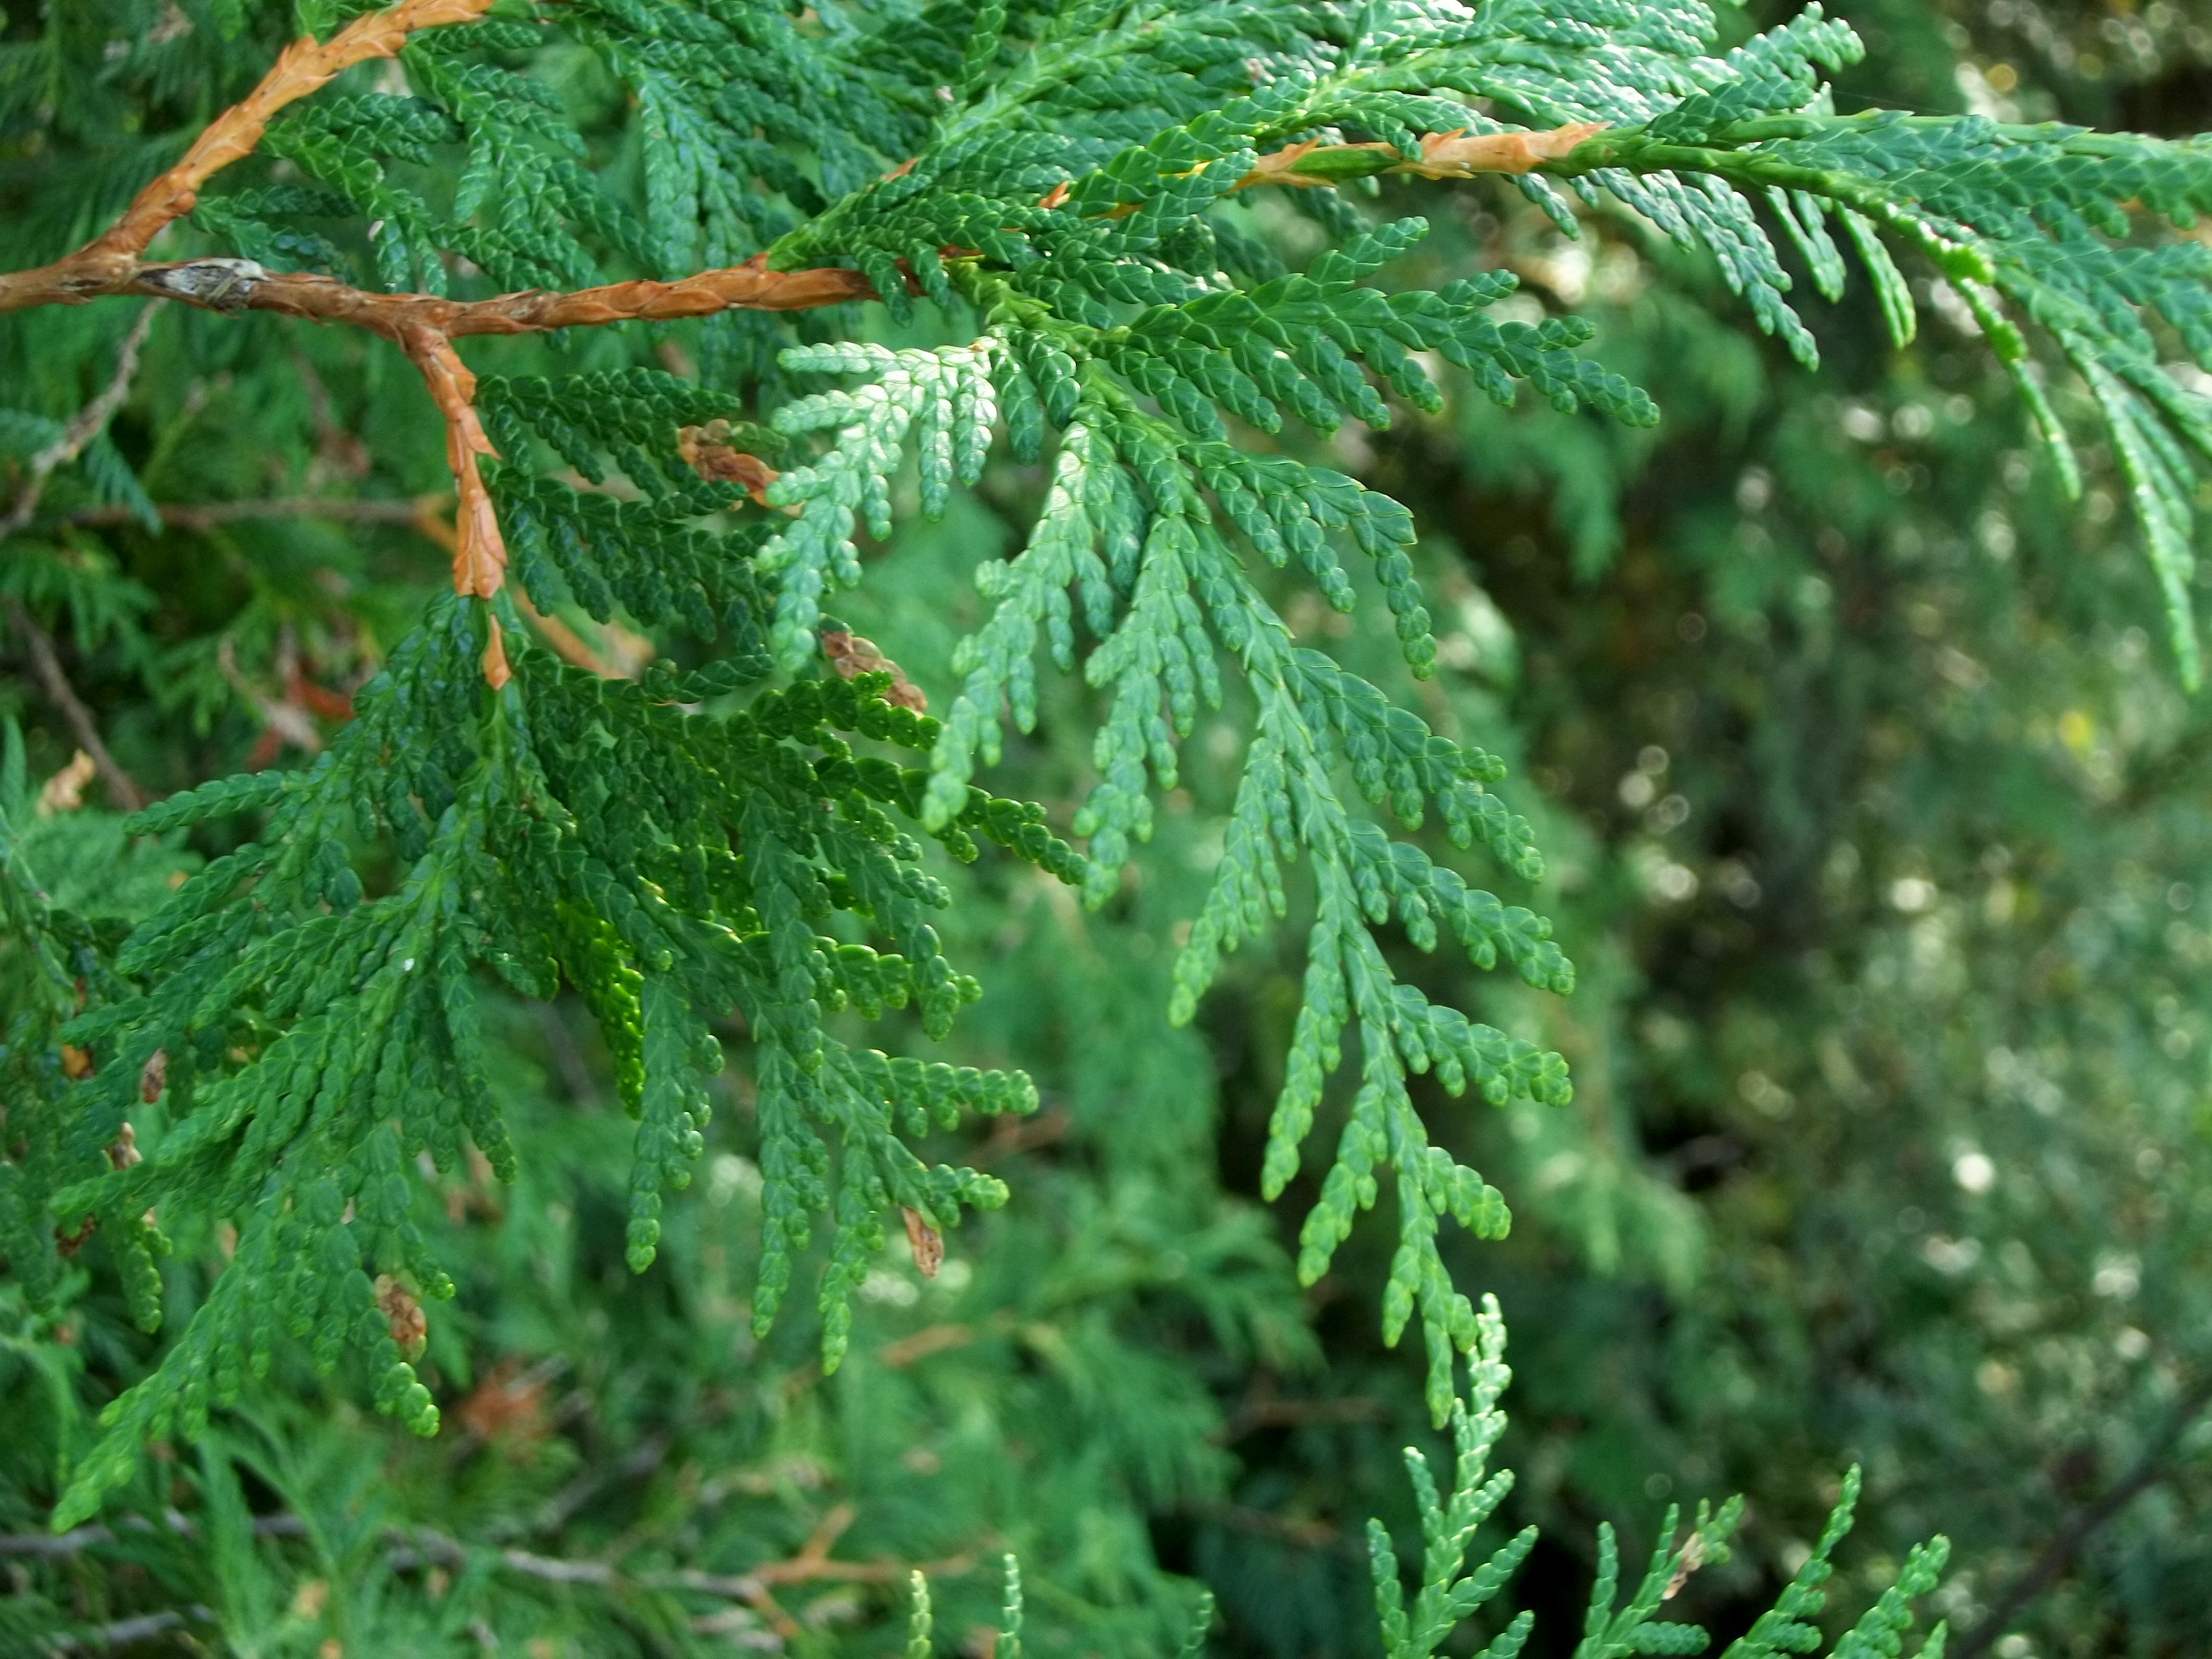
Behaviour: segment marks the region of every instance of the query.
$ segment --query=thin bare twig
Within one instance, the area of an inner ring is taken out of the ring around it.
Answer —
[[[9,621],[23,640],[34,675],[46,697],[59,710],[81,750],[92,759],[112,805],[120,811],[136,811],[145,804],[145,795],[106,747],[91,712],[78,696],[61,666],[52,637],[39,624],[19,599],[11,594],[0,600]]]
[[[72,1634],[67,1633],[46,1638],[48,1650],[58,1654],[109,1652],[173,1630],[191,1620],[206,1624],[214,1620],[214,1612],[204,1606],[196,1605],[183,1610],[166,1610],[119,1620]]]
[[[124,1516],[112,1526],[99,1523],[86,1524],[61,1534],[0,1534],[0,1558],[16,1557],[60,1559],[115,1541],[122,1532],[142,1535],[166,1529],[183,1538],[198,1538],[198,1525],[180,1511],[170,1508],[159,1523],[141,1516]],[[305,1529],[295,1516],[258,1517],[255,1530],[264,1535],[295,1535]]]
[[[218,642],[217,667],[228,684],[257,713],[266,730],[272,732],[276,738],[310,755],[319,753],[324,746],[322,737],[307,711],[295,704],[264,695],[247,679],[237,664],[234,638],[227,633]]]
[[[686,1569],[627,1573],[612,1563],[549,1556],[513,1547],[487,1551],[428,1528],[393,1528],[386,1530],[387,1565],[402,1572],[434,1565],[458,1571],[489,1553],[507,1571],[546,1583],[685,1592],[736,1601],[756,1601],[774,1586],[815,1582],[891,1583],[902,1581],[909,1568],[891,1561],[855,1562],[831,1559],[829,1550],[854,1517],[850,1505],[839,1504],[828,1512],[794,1557],[765,1564],[744,1574],[725,1575]],[[115,1525],[91,1524],[61,1534],[0,1534],[0,1557],[59,1559],[114,1543],[125,1533],[142,1535],[167,1531],[184,1540],[198,1540],[203,1531],[191,1517],[172,1509],[157,1522],[143,1516],[125,1516]],[[252,1529],[258,1537],[297,1539],[308,1530],[300,1516],[282,1513],[253,1517]],[[923,1565],[934,1576],[965,1569],[965,1557]]]
[[[1228,1445],[1261,1428],[1320,1424],[1375,1422],[1386,1419],[1389,1413],[1379,1400],[1361,1396],[1325,1400],[1296,1400],[1274,1397],[1272,1377],[1264,1375],[1224,1422],[1208,1437],[1213,1443]]]
[[[1365,1559],[1367,1552],[1364,1543],[1327,1521],[1291,1519],[1239,1504],[1210,1504],[1194,1506],[1190,1512],[1200,1518],[1249,1534],[1271,1539],[1304,1551],[1333,1553],[1355,1559]]]
[[[126,397],[136,372],[139,354],[156,312],[149,305],[141,311],[122,343],[114,373],[108,384],[67,422],[60,436],[31,458],[23,487],[4,519],[0,519],[0,543],[18,535],[31,521],[51,473],[75,460],[105,427]]]
[[[339,522],[412,526],[428,511],[437,511],[450,497],[449,492],[437,492],[425,496],[399,499],[297,496],[207,503],[158,503],[155,509],[162,525],[204,534],[227,524],[249,520],[293,518],[320,518]],[[63,524],[99,526],[139,522],[141,514],[129,507],[108,506],[79,509],[62,516]]]
[[[586,1469],[546,1503],[532,1520],[530,1530],[541,1534],[556,1532],[566,1525],[586,1504],[617,1484],[645,1478],[656,1472],[664,1462],[670,1446],[665,1436],[652,1434],[617,1462]],[[552,1013],[550,1004],[538,1006]]]
[[[106,386],[71,418],[56,441],[31,457],[26,479],[15,501],[0,524],[0,543],[15,536],[31,521],[50,476],[75,459],[104,428],[126,398],[155,308],[149,305],[143,309],[122,343],[114,372]],[[90,711],[76,693],[60,664],[53,641],[18,598],[9,594],[3,604],[9,621],[23,641],[35,676],[48,699],[59,709],[81,748],[92,760],[114,805],[127,812],[145,804],[142,792],[106,747]]]
[[[2088,1538],[2143,1491],[2172,1473],[2167,1462],[2174,1448],[2212,1400],[2212,1374],[2206,1375],[2180,1400],[2167,1422],[2133,1468],[2097,1500],[2070,1516],[2027,1571],[1997,1599],[1990,1613],[1951,1650],[1953,1659],[1980,1659],[2004,1633],[2010,1622],[2065,1571]]]

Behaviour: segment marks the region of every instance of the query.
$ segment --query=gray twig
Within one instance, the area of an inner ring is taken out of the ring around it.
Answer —
[[[15,536],[31,521],[51,474],[76,459],[107,423],[127,395],[156,307],[144,307],[122,343],[114,373],[106,386],[71,418],[56,441],[33,456],[18,499],[0,522],[0,543]],[[106,749],[91,713],[76,695],[62,668],[52,641],[18,599],[10,594],[4,602],[7,618],[23,640],[34,674],[46,696],[61,712],[78,744],[93,760],[112,803],[121,811],[135,811],[145,803],[142,792]]]
[[[108,1652],[170,1631],[188,1621],[210,1622],[215,1618],[210,1609],[201,1605],[181,1610],[165,1610],[130,1618],[71,1634],[63,1634],[45,1638],[48,1650],[53,1653]]]
[[[610,1563],[552,1557],[518,1548],[477,1549],[431,1528],[399,1527],[386,1530],[387,1565],[395,1571],[413,1571],[429,1565],[459,1571],[483,1554],[489,1554],[508,1571],[547,1583],[685,1591],[724,1599],[742,1600],[759,1595],[769,1580],[792,1573],[792,1565],[771,1566],[764,1575],[714,1575],[690,1569],[629,1575]],[[0,1556],[59,1559],[118,1542],[122,1534],[149,1534],[165,1530],[189,1541],[199,1539],[202,1529],[188,1516],[171,1510],[159,1523],[142,1516],[125,1516],[113,1525],[88,1524],[61,1534],[0,1534]],[[812,1560],[802,1564],[802,1576],[876,1577],[888,1571],[878,1565]],[[305,1533],[305,1525],[297,1515],[278,1514],[254,1517],[253,1531],[261,1537],[297,1538]]]
[[[61,666],[53,641],[17,598],[9,594],[1,601],[9,621],[24,641],[33,673],[48,700],[58,707],[78,745],[92,759],[113,805],[125,812],[137,811],[146,802],[143,792],[106,748],[90,710],[79,698]]]
[[[13,537],[30,522],[51,473],[75,459],[100,432],[123,403],[136,372],[139,353],[156,310],[150,304],[143,309],[122,343],[115,372],[107,386],[71,418],[56,441],[31,458],[22,490],[4,519],[0,519],[0,542]]]

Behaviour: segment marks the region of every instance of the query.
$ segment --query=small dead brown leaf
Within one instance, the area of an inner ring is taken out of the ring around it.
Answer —
[[[756,505],[766,506],[765,489],[779,477],[778,471],[754,455],[738,450],[728,442],[732,429],[729,421],[718,419],[704,425],[680,428],[678,436],[678,456],[704,481],[736,484],[744,489]]]
[[[1390,170],[1437,179],[1467,177],[1482,173],[1526,174],[1545,161],[1561,159],[1607,125],[1602,122],[1573,123],[1547,131],[1474,135],[1461,131],[1423,136],[1420,161],[1402,162]]]
[[[409,1360],[419,1358],[427,1342],[427,1319],[416,1296],[391,1275],[380,1274],[374,1281],[375,1305],[386,1320],[391,1338]]]
[[[1686,1542],[1676,1567],[1662,1595],[1662,1601],[1670,1600],[1681,1590],[1690,1577],[1704,1564],[1705,1558],[1705,1534],[1693,1532]]]
[[[872,641],[848,632],[832,630],[822,635],[823,651],[840,676],[849,680],[863,673],[889,672],[894,682],[884,693],[885,702],[916,713],[927,713],[927,695],[908,679],[897,664],[884,656]]]
[[[941,1233],[913,1208],[902,1206],[902,1214],[915,1265],[924,1278],[933,1279],[937,1277],[945,1259],[945,1247]]]
[[[504,1442],[520,1446],[532,1445],[544,1439],[549,1429],[544,1407],[548,1378],[536,1372],[521,1373],[518,1360],[509,1358],[501,1361],[459,1405],[455,1413],[465,1431],[487,1442]]]
[[[66,765],[46,780],[40,790],[33,807],[34,816],[40,818],[77,810],[82,805],[83,790],[96,775],[97,766],[90,755],[80,748]]]

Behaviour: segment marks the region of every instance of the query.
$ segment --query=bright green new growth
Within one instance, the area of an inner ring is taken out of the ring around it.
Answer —
[[[1004,1586],[1000,1624],[993,1649],[993,1659],[1021,1659],[1021,1634],[1023,1620],[1022,1589],[1018,1559],[1011,1553],[1004,1558]]]
[[[1265,1159],[1271,1196],[1295,1176],[1328,1082],[1358,1042],[1357,1091],[1299,1254],[1310,1283],[1393,1172],[1400,1231],[1382,1318],[1392,1341],[1420,1313],[1432,1412],[1451,1417],[1454,1352],[1487,1352],[1482,1317],[1448,1278],[1437,1243],[1443,1217],[1487,1237],[1510,1224],[1500,1194],[1428,1140],[1408,1074],[1497,1103],[1569,1099],[1564,1061],[1430,1001],[1392,971],[1382,929],[1564,994],[1574,978],[1545,921],[1474,887],[1352,799],[1535,878],[1529,828],[1493,792],[1503,768],[1432,732],[1377,688],[1292,638],[1260,565],[1300,570],[1338,611],[1358,604],[1346,556],[1368,561],[1416,677],[1435,657],[1404,508],[1251,436],[1390,420],[1383,391],[1431,409],[1444,363],[1502,402],[1524,380],[1556,406],[1650,422],[1651,399],[1578,356],[1579,321],[1494,322],[1510,276],[1469,272],[1432,291],[1385,295],[1364,282],[1422,235],[1419,219],[1372,226],[1340,185],[1424,158],[1423,135],[1605,128],[1513,179],[1571,234],[1577,220],[1546,175],[1711,250],[1761,325],[1812,358],[1760,203],[1831,296],[1844,280],[1831,215],[1869,271],[1894,335],[1910,337],[1913,301],[1883,241],[1932,262],[2011,368],[2064,475],[2070,452],[2015,316],[2034,323],[2087,381],[2131,486],[2187,680],[2198,673],[2185,592],[2197,465],[2212,453],[2212,407],[2162,362],[2164,328],[2212,372],[2211,249],[2136,238],[2131,206],[2184,222],[2212,201],[2212,157],[2199,145],[1829,110],[1816,75],[1858,47],[1818,10],[1716,58],[1711,13],[1692,0],[1401,0],[1359,9],[1281,3],[830,6],[800,16],[747,0],[579,0],[556,20],[636,97],[644,130],[641,218],[596,182],[558,106],[514,66],[552,38],[535,17],[423,32],[401,58],[411,94],[332,92],[287,112],[267,147],[321,190],[226,174],[193,217],[220,248],[290,268],[343,265],[308,217],[370,219],[376,281],[437,291],[453,253],[506,289],[735,264],[854,265],[903,322],[917,289],[962,345],[823,344],[769,314],[724,313],[700,330],[699,382],[641,368],[482,384],[489,479],[524,591],[702,641],[708,666],[611,684],[552,661],[507,599],[443,601],[394,651],[338,743],[310,769],[209,785],[141,815],[141,833],[259,814],[254,840],[193,876],[98,974],[66,1034],[98,1066],[71,1089],[50,1161],[8,1177],[11,1255],[33,1281],[64,1228],[94,1218],[148,1322],[157,1316],[162,1211],[234,1224],[237,1255],[157,1374],[118,1402],[54,1522],[88,1516],[153,1437],[194,1431],[291,1334],[370,1367],[380,1405],[427,1431],[435,1421],[374,1282],[434,1299],[451,1287],[410,1218],[411,1160],[447,1167],[472,1142],[503,1173],[515,1162],[481,1070],[474,988],[481,968],[532,997],[573,984],[597,1016],[639,1132],[628,1224],[631,1265],[653,1260],[665,1189],[685,1183],[720,1057],[708,1025],[736,1008],[755,1044],[768,1241],[753,1309],[764,1329],[825,1212],[824,1359],[836,1363],[855,1286],[895,1206],[939,1227],[1006,1195],[989,1176],[922,1164],[906,1142],[960,1113],[1029,1110],[1027,1083],[847,1048],[823,1018],[914,1005],[935,1036],[975,988],[943,959],[927,916],[944,899],[902,818],[963,858],[988,838],[1103,900],[1233,664],[1255,712],[1222,861],[1176,968],[1172,1018],[1188,1019],[1228,954],[1288,915],[1298,864],[1314,896],[1304,992]],[[1000,423],[1016,458],[1049,460],[1049,485],[1026,547],[977,571],[988,615],[958,657],[959,691],[940,724],[884,704],[881,682],[799,678],[818,660],[823,593],[861,577],[854,528],[887,534],[909,449],[925,515],[974,482]],[[1103,699],[1082,858],[970,778],[1036,719],[1038,640]],[[761,515],[679,460],[678,428],[752,412],[792,456]],[[1257,173],[1332,242],[1304,273],[1287,273],[1237,222]],[[9,911],[58,963],[94,946],[36,904],[10,842]],[[450,201],[412,191],[405,167],[446,142],[469,155]],[[1650,1640],[1646,1583],[1623,1613],[1593,1614],[1592,1654]],[[391,893],[365,897],[355,850],[371,837],[395,847],[406,872]],[[491,692],[477,666],[498,623],[515,678]],[[107,1167],[136,1094],[145,1162]],[[620,495],[546,476],[552,457],[596,486],[619,471]],[[881,950],[832,932],[839,911],[865,922]],[[841,736],[928,756],[906,769]],[[1443,1614],[1417,1601],[1407,1644]]]
[[[1384,1524],[1370,1518],[1367,1528],[1380,1640],[1385,1659],[1429,1659],[1505,1588],[1538,1539],[1538,1528],[1528,1527],[1490,1553],[1474,1571],[1463,1572],[1471,1544],[1514,1484],[1510,1470],[1488,1471],[1488,1460],[1507,1422],[1498,1403],[1512,1375],[1503,1360],[1507,1331],[1495,1299],[1486,1295],[1466,1358],[1470,1379],[1467,1396],[1451,1401],[1455,1465],[1450,1492],[1441,1495],[1424,1455],[1409,1447],[1404,1461],[1418,1502],[1423,1549],[1418,1589],[1408,1605],[1399,1559]],[[1668,1507],[1645,1574],[1632,1595],[1619,1606],[1619,1546],[1611,1525],[1601,1523],[1596,1578],[1575,1659],[1701,1654],[1711,1641],[1704,1628],[1655,1617],[1700,1567],[1724,1564],[1744,1507],[1739,1497],[1714,1511],[1701,1501],[1695,1523],[1678,1538],[1679,1510]],[[1779,1654],[1817,1654],[1823,1638],[1809,1620],[1824,1609],[1832,1553],[1850,1529],[1861,1472],[1849,1470],[1819,1542],[1771,1608],[1721,1659],[1773,1659]],[[1832,1659],[1896,1659],[1913,1622],[1912,1604],[1935,1589],[1949,1545],[1940,1536],[1917,1547],[1878,1599],[1832,1649]],[[1018,1563],[1005,1557],[1005,1597],[993,1659],[1020,1659],[1021,1594]],[[911,1608],[904,1659],[930,1659],[934,1651],[927,1580],[917,1571],[910,1577]],[[1526,1609],[1512,1616],[1477,1652],[1477,1659],[1516,1659],[1534,1628],[1534,1616]],[[1183,1648],[1183,1659],[1202,1654],[1213,1614],[1213,1597],[1201,1592]],[[1947,1627],[1938,1621],[1917,1650],[1919,1659],[1942,1659]]]
[[[1002,1590],[1000,1623],[991,1646],[992,1659],[1021,1659],[1024,1608],[1019,1565],[1016,1557],[1009,1553],[1001,1558]],[[933,1617],[927,1577],[916,1570],[909,1577],[910,1609],[905,1659],[931,1659],[936,1650],[933,1639]],[[1204,1599],[1203,1613],[1210,1617],[1211,1598]],[[1201,1638],[1206,1620],[1201,1617],[1196,1628]]]
[[[1451,1402],[1455,1467],[1449,1495],[1441,1496],[1422,1454],[1409,1448],[1405,1459],[1419,1504],[1424,1547],[1419,1588],[1409,1607],[1389,1534],[1379,1522],[1369,1522],[1369,1538],[1382,1646],[1388,1659],[1426,1659],[1503,1589],[1537,1540],[1537,1528],[1528,1527],[1493,1551],[1475,1571],[1462,1575],[1471,1542],[1513,1485],[1510,1471],[1487,1472],[1488,1459],[1507,1421],[1497,1404],[1512,1374],[1503,1360],[1506,1333],[1495,1298],[1485,1297],[1468,1356],[1468,1395]],[[1655,1616],[1699,1567],[1723,1564],[1744,1506],[1736,1498],[1713,1512],[1701,1501],[1695,1523],[1677,1540],[1679,1510],[1670,1505],[1661,1522],[1646,1573],[1628,1601],[1618,1605],[1619,1546],[1610,1524],[1601,1523],[1596,1579],[1575,1659],[1626,1659],[1629,1655],[1698,1654],[1709,1645],[1707,1633],[1697,1626],[1668,1622]],[[1777,1653],[1817,1653],[1820,1632],[1803,1620],[1822,1609],[1829,1555],[1850,1528],[1860,1472],[1848,1473],[1818,1547],[1752,1632],[1729,1646],[1722,1659],[1769,1659]],[[1894,1657],[1911,1622],[1911,1602],[1934,1589],[1948,1545],[1940,1537],[1917,1547],[1892,1584],[1833,1650],[1836,1659],[1869,1659],[1876,1652]],[[1503,1626],[1480,1651],[1480,1659],[1515,1659],[1534,1628],[1525,1610]],[[1939,1622],[1919,1650],[1923,1659],[1941,1659],[1944,1628]]]

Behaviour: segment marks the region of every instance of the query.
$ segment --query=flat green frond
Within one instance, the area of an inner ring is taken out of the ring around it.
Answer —
[[[2174,653],[2185,682],[2194,687],[2201,672],[2189,592],[2199,476],[2212,457],[2212,405],[2193,379],[2212,366],[2212,253],[2195,237],[2158,234],[2160,219],[2185,229],[2212,204],[2212,153],[2201,143],[2096,134],[2059,125],[2008,127],[1984,118],[1912,117],[1886,110],[1844,118],[1778,101],[1760,111],[1692,100],[1661,118],[1594,138],[1554,170],[1601,185],[1682,239],[1705,241],[1767,325],[1796,338],[1800,329],[1750,217],[1748,191],[1763,194],[1832,293],[1842,278],[1819,220],[1834,211],[1869,271],[1895,343],[1913,338],[1913,302],[1887,245],[1919,257],[1955,290],[1989,346],[2012,371],[2069,495],[2081,489],[2069,438],[2039,382],[2029,328],[2086,384],[2123,471],[2166,605]],[[2177,363],[2161,334],[2184,352]],[[1711,218],[1723,203],[1728,224]]]
[[[804,680],[716,716],[677,700],[743,684],[659,671],[639,684],[606,681],[558,664],[515,635],[514,681],[496,695],[480,687],[481,611],[447,600],[355,700],[355,718],[315,769],[212,785],[139,816],[147,832],[223,813],[263,813],[259,837],[187,880],[122,949],[116,990],[69,1028],[100,1065],[75,1091],[78,1170],[51,1201],[68,1224],[90,1217],[134,1284],[142,1320],[158,1319],[160,1236],[139,1218],[156,1212],[210,1215],[236,1226],[236,1255],[156,1371],[118,1401],[59,1510],[68,1526],[135,1468],[140,1446],[173,1431],[191,1436],[268,1364],[280,1336],[307,1341],[325,1370],[351,1354],[367,1364],[380,1406],[428,1433],[438,1414],[411,1370],[393,1296],[434,1302],[453,1291],[416,1217],[428,1197],[415,1164],[450,1170],[470,1143],[510,1178],[515,1164],[484,1070],[471,982],[479,963],[541,997],[569,983],[598,1019],[636,1128],[626,1248],[634,1271],[654,1259],[665,1193],[687,1185],[710,1113],[707,1081],[723,1064],[713,1027],[734,1007],[756,1036],[769,1227],[754,1312],[766,1325],[818,1212],[833,1218],[832,1261],[821,1292],[826,1360],[842,1350],[850,1294],[891,1210],[904,1206],[939,1228],[1005,1199],[1001,1184],[973,1170],[925,1165],[906,1144],[961,1113],[1035,1110],[1027,1080],[849,1049],[823,1028],[835,1010],[918,1007],[927,1032],[941,1036],[976,987],[946,963],[929,919],[945,895],[920,866],[921,844],[884,809],[914,810],[919,778],[853,750],[841,732],[912,748],[927,744],[932,724],[881,702],[884,678]],[[1080,865],[1024,805],[979,793],[966,817],[980,833],[1070,877]],[[388,835],[412,861],[396,890],[366,899],[343,839],[352,830]],[[101,1164],[146,1077],[161,1076],[166,1128],[131,1164]],[[824,936],[836,909],[865,918],[884,951]],[[621,423],[612,395],[597,411],[602,438]]]
[[[1408,1602],[1399,1553],[1382,1522],[1369,1521],[1367,1536],[1381,1644],[1387,1659],[1428,1659],[1444,1647],[1462,1624],[1498,1597],[1537,1540],[1536,1528],[1527,1528],[1497,1548],[1471,1572],[1465,1571],[1470,1543],[1512,1486],[1511,1471],[1489,1472],[1489,1459],[1506,1424],[1497,1401],[1512,1376],[1503,1362],[1505,1331],[1497,1300],[1486,1295],[1466,1340],[1467,1396],[1449,1393],[1455,1463],[1449,1493],[1442,1492],[1422,1453],[1408,1448],[1404,1460],[1416,1502],[1422,1545],[1419,1590]],[[1599,1524],[1595,1577],[1575,1659],[1629,1659],[1629,1656],[1698,1654],[1709,1644],[1704,1629],[1656,1616],[1695,1572],[1729,1560],[1729,1541],[1744,1516],[1740,1496],[1715,1509],[1701,1500],[1693,1523],[1685,1530],[1674,1505],[1665,1511],[1645,1572],[1625,1602],[1620,1598],[1620,1545],[1610,1522]],[[1781,1654],[1815,1654],[1823,1644],[1814,1618],[1823,1608],[1832,1553],[1850,1529],[1861,1478],[1856,1467],[1848,1473],[1820,1542],[1778,1600],[1721,1659],[1775,1659]],[[1949,1547],[1940,1536],[1914,1547],[1888,1589],[1832,1650],[1835,1659],[1893,1659],[1912,1620],[1911,1603],[1935,1589]],[[1486,1659],[1513,1659],[1534,1628],[1530,1613],[1516,1614],[1481,1651]],[[1923,1651],[1941,1654],[1943,1626],[1938,1623]]]

